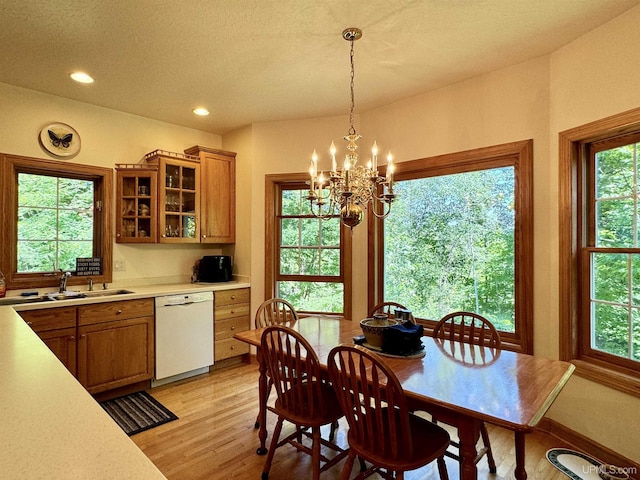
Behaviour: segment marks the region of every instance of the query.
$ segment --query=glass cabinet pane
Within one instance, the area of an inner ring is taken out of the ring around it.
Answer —
[[[148,166],[132,165],[126,165],[120,164],[116,169],[118,181],[117,186],[117,194],[118,216],[116,224],[116,242],[135,243],[152,243],[156,241],[156,222],[157,214],[156,207],[157,203],[155,194],[157,170]]]

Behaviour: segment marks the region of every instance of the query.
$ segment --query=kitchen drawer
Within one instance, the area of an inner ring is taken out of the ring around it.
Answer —
[[[249,326],[248,317],[235,317],[227,319],[221,320],[216,320],[214,329],[216,342],[232,337],[239,332],[248,330]]]
[[[62,307],[60,308],[49,308],[36,310],[22,311],[18,313],[35,332],[41,332],[64,328],[75,328],[76,324],[76,307]]]
[[[250,309],[248,303],[243,304],[237,304],[227,305],[220,307],[216,307],[214,311],[214,321],[235,317],[243,316],[248,318]]]
[[[249,288],[243,288],[237,289],[215,291],[215,303],[216,307],[221,305],[225,305],[237,303],[249,303],[250,299]]]
[[[229,338],[224,340],[218,341],[215,342],[214,353],[214,357],[215,361],[218,361],[229,358],[248,353],[249,351],[249,345],[245,343],[232,338]]]
[[[148,316],[154,316],[154,298],[119,301],[79,306],[78,309],[78,326],[95,324],[118,320]]]

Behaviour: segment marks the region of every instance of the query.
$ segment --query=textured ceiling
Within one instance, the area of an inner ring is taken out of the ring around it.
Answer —
[[[363,38],[355,43],[355,80],[356,112],[362,111],[547,54],[639,4],[638,0],[203,0],[1,0],[0,5],[0,82],[19,86],[176,124],[220,134],[250,123],[346,114],[349,107],[349,43],[341,38],[342,29],[353,26],[363,29]],[[68,73],[82,69],[96,78],[93,85],[81,85],[69,80]],[[203,105],[212,112],[208,117],[195,117],[191,109]]]

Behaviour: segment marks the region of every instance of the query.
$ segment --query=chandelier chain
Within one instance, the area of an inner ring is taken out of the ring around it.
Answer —
[[[355,39],[352,37],[350,40],[351,49],[350,50],[350,65],[351,69],[350,80],[350,98],[351,102],[350,109],[350,124],[349,135],[355,135],[354,120],[353,121],[354,113],[354,107],[355,103],[354,88],[355,69],[354,62],[354,43]]]

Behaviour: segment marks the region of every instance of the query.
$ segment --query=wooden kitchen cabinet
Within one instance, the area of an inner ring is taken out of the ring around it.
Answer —
[[[240,289],[235,289],[216,291],[214,301],[214,360],[217,361],[245,354],[249,352],[249,345],[232,338],[238,332],[248,330],[250,326],[250,288],[242,288]]]
[[[153,377],[154,367],[154,298],[108,302],[84,305],[23,311],[18,312],[25,321],[87,390],[93,394],[148,380]]]
[[[117,183],[116,188],[116,243],[156,243],[158,231],[157,222],[158,218],[157,205],[157,166],[142,164],[125,165],[127,164],[117,164],[116,168]]]
[[[77,372],[76,367],[76,362],[77,342],[76,337],[76,311],[75,307],[62,307],[18,312],[25,321],[38,335],[49,348],[71,373],[75,376]]]
[[[235,164],[236,153],[197,145],[186,150],[186,154],[199,157],[201,170],[201,190],[200,243],[235,243],[236,213],[236,198],[235,187],[236,183]]]
[[[235,153],[201,146],[195,146],[185,150],[184,154],[159,150],[148,153],[143,164],[120,164],[116,166],[117,179],[116,242],[121,243],[200,243],[226,244],[235,242],[236,217],[235,168]]]
[[[158,237],[160,243],[200,243],[200,217],[201,213],[200,197],[201,193],[200,172],[200,157],[158,150],[146,154],[145,159],[148,164],[158,166],[158,187],[157,191],[158,205]]]
[[[79,306],[78,313],[77,377],[81,384],[92,394],[151,379],[153,375],[154,365],[154,299],[141,299]]]

